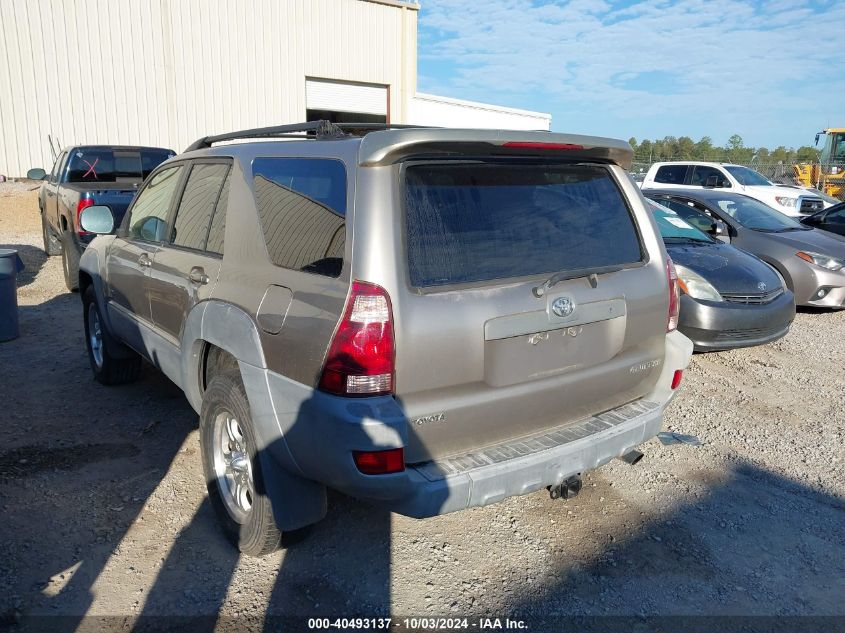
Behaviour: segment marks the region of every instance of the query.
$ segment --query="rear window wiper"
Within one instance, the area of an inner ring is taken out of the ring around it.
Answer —
[[[533,294],[537,297],[541,297],[548,291],[560,282],[568,280],[586,277],[590,277],[590,283],[594,288],[597,282],[596,276],[600,274],[606,274],[619,271],[624,269],[626,265],[618,264],[608,266],[584,268],[561,271],[554,274],[541,284],[532,289]]]

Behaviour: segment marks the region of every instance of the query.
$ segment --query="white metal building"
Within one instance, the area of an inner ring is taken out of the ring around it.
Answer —
[[[327,117],[337,121],[362,121],[549,130],[550,115],[416,93],[417,4],[407,0],[2,0],[0,18],[0,175],[21,176],[31,167],[49,168],[52,163],[50,136],[55,144],[135,144],[161,146],[181,151],[196,138],[213,133]]]

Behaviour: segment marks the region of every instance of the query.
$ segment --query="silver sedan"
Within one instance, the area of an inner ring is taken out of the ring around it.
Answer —
[[[643,193],[648,197],[673,210],[691,224],[713,234],[722,222],[727,225],[727,231],[718,236],[730,244],[753,254],[776,268],[794,294],[797,305],[843,309],[845,305],[845,238],[831,233],[810,228],[750,197],[716,188],[700,190],[689,189],[651,190]]]

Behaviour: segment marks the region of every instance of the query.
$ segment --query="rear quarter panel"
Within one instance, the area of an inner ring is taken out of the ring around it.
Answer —
[[[327,156],[318,142],[311,145],[296,143],[242,145],[232,151],[236,159],[233,163],[224,242],[224,255],[219,277],[211,297],[240,307],[257,322],[257,313],[263,297],[271,285],[291,292],[291,300],[283,319],[281,330],[274,334],[258,328],[268,369],[309,387],[316,386],[329,343],[342,313],[349,285],[349,262],[351,257],[350,220],[354,202],[355,154],[351,147],[348,153],[341,151],[337,157],[346,165],[348,182],[346,251],[341,275],[336,278],[278,267],[270,261],[256,206],[252,185],[252,160],[256,157],[288,157]]]

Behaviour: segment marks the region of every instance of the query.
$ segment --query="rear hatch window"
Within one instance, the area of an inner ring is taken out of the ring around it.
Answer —
[[[606,167],[595,165],[518,163],[510,162],[447,162],[411,164],[406,168],[404,180],[410,280],[413,287],[432,287],[494,281],[589,268],[635,264],[643,260],[643,251],[635,224],[621,192]]]

